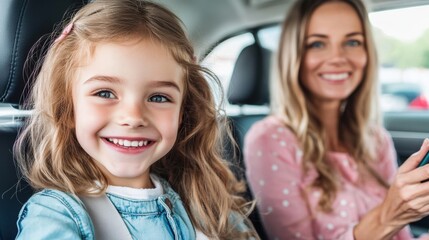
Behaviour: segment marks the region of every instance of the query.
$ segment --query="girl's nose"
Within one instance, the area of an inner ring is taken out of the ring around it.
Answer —
[[[144,127],[148,125],[148,122],[146,118],[147,112],[144,108],[142,103],[128,103],[123,105],[119,111],[121,112],[119,120],[119,124],[122,126],[130,127],[131,128],[135,128]]]

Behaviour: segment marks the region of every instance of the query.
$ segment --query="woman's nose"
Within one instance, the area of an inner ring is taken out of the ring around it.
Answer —
[[[342,63],[346,62],[346,58],[347,60],[345,49],[341,46],[335,46],[330,49],[329,60],[330,62],[335,63]]]

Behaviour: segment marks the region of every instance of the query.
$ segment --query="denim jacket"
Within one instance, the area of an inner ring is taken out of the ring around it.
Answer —
[[[35,194],[25,203],[20,212],[17,224],[18,226],[18,234],[16,239],[86,239],[90,240],[95,239],[93,224],[82,202],[76,196],[56,190],[46,189]],[[161,181],[164,193],[155,199],[147,200],[138,200],[126,198],[113,194],[107,193],[108,197],[120,214],[126,225],[133,239],[161,239],[190,240],[195,239],[195,230],[192,224],[180,198],[171,188],[165,180],[160,179]]]

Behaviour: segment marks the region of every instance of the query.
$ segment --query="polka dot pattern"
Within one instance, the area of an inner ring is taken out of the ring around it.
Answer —
[[[284,207],[289,207],[289,201],[287,200],[283,200],[282,203]]]
[[[355,159],[344,153],[329,153],[329,160],[332,164],[333,171],[337,171],[342,185],[337,194],[330,213],[321,212],[318,204],[322,194],[321,190],[312,187],[312,183],[317,177],[317,172],[313,169],[309,169],[307,173],[302,170],[303,153],[297,140],[292,131],[286,128],[274,117],[269,117],[253,125],[247,134],[244,146],[244,158],[246,166],[247,178],[258,204],[258,208],[270,239],[353,239],[353,227],[363,215],[381,202],[386,190],[376,182],[369,179],[355,179],[353,174],[357,174]],[[375,169],[388,179],[395,174],[393,156],[387,153],[394,149],[388,140],[384,150],[379,156],[379,160],[387,163],[383,166]]]
[[[272,171],[277,171],[278,169],[278,165],[274,164],[272,166]]]

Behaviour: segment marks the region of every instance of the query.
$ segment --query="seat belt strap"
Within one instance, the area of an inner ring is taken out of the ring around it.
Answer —
[[[106,194],[99,196],[78,196],[84,204],[88,213],[90,216],[94,227],[96,239],[99,240],[133,240],[122,218],[115,207],[108,198]]]

